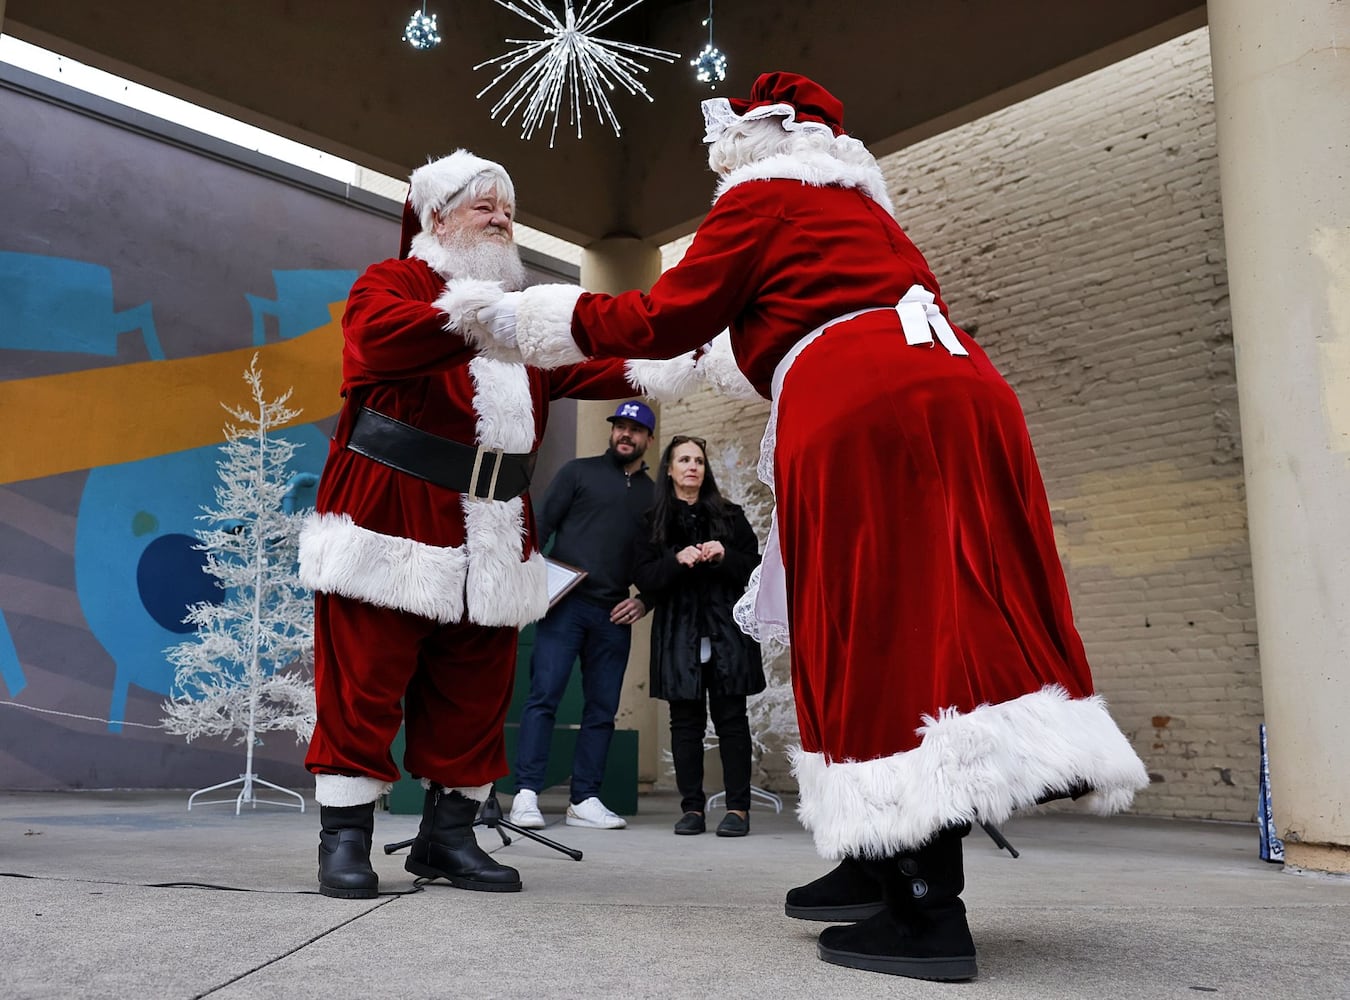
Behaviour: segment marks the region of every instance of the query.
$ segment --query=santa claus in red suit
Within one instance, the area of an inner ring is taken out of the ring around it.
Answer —
[[[599,361],[543,368],[479,356],[472,343],[446,327],[459,295],[524,287],[525,275],[513,238],[514,188],[503,167],[461,150],[414,171],[405,218],[403,256],[372,265],[352,286],[343,320],[343,403],[311,517],[300,540],[300,578],[316,591],[315,656],[317,723],[307,757],[321,811],[319,890],[330,897],[375,897],[379,884],[369,860],[375,800],[400,776],[389,750],[401,722],[405,724],[405,767],[427,787],[423,821],[405,867],[421,877],[443,877],[463,889],[518,891],[520,875],[479,850],[471,826],[493,780],[506,774],[503,727],[513,687],[518,629],[542,616],[547,608],[546,569],[537,549],[527,487],[551,400],[565,396],[606,399],[633,394],[621,361]]]
[[[978,344],[952,321],[927,261],[896,222],[880,169],[862,144],[844,132],[842,104],[818,84],[799,75],[773,72],[757,79],[749,99],[704,101],[711,167],[720,176],[713,206],[683,259],[647,292],[600,296],[558,286],[464,301],[452,322],[488,349],[536,365],[571,364],[594,357],[674,358],[681,389],[700,382],[743,387],[773,401],[760,472],[775,490],[777,511],[757,591],[742,604],[757,632],[780,630],[788,639],[802,744],[794,759],[802,819],[824,857],[842,860],[830,874],[788,893],[787,914],[808,919],[859,921],[821,934],[820,957],[837,964],[921,978],[967,979],[977,970],[962,900],[961,838],[973,822],[999,823],[1014,810],[1056,797],[1076,797],[1104,813],[1125,808],[1148,780],[1143,765],[1095,693],[1055,545],[1048,503],[1018,400]]]

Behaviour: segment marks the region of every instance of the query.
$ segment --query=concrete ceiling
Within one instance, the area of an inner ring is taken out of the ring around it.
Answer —
[[[518,118],[504,128],[489,117],[493,96],[474,99],[495,74],[471,66],[506,51],[505,39],[538,37],[538,29],[488,0],[428,0],[428,11],[439,14],[443,44],[418,52],[399,39],[416,0],[241,0],[205,3],[152,0],[0,0],[4,32],[391,174],[403,177],[428,158],[462,146],[506,164],[516,182],[523,223],[584,245],[609,234],[626,234],[660,242],[688,233],[706,210],[714,181],[707,169],[698,104],[710,91],[694,81],[688,59],[706,43],[706,0],[646,0],[600,34],[681,52],[674,64],[653,63],[643,79],[654,103],[621,92],[610,98],[624,133],[618,138],[587,111],[580,141],[563,117],[553,149],[545,129],[522,141]],[[880,156],[1205,24],[1204,0],[796,0],[717,0],[714,40],[731,60],[729,79],[716,93],[744,97],[759,72],[783,69],[805,73],[829,87],[845,103],[847,128]]]

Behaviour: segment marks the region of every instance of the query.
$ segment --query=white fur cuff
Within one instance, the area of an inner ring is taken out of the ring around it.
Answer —
[[[391,787],[390,783],[366,776],[352,776],[329,774],[315,774],[315,800],[320,806],[343,807],[363,805],[377,801],[380,796],[388,792]]]
[[[499,344],[479,319],[479,311],[500,301],[505,294],[497,282],[466,278],[448,280],[444,292],[431,304],[446,317],[445,329],[459,334],[484,356],[510,362],[520,362],[520,356],[517,351]]]
[[[762,400],[763,398],[741,371],[732,352],[729,332],[724,331],[714,339],[710,348],[697,362],[697,371],[703,382],[716,394],[739,400]]]
[[[522,292],[517,314],[517,342],[521,358],[527,365],[549,369],[582,362],[587,360],[572,337],[571,330],[573,310],[583,290],[578,286],[555,284],[544,284],[531,287]]]
[[[625,373],[628,381],[638,393],[660,402],[675,403],[697,391],[701,387],[693,351],[669,360],[632,359],[626,362]]]

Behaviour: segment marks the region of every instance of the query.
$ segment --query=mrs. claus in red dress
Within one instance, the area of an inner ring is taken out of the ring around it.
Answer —
[[[868,919],[821,935],[820,956],[838,964],[925,978],[961,980],[976,973],[961,900],[960,838],[973,822],[999,823],[1017,808],[1072,794],[1101,813],[1124,809],[1148,780],[1143,765],[1095,693],[1054,540],[1048,503],[1019,402],[979,345],[949,320],[936,277],[895,220],[879,167],[861,143],[842,132],[843,106],[821,86],[798,75],[777,73],[759,77],[749,100],[705,101],[711,167],[720,175],[714,204],[683,259],[648,291],[603,296],[550,285],[483,301],[452,320],[496,350],[538,366],[599,357],[672,358],[683,385],[729,385],[728,360],[756,393],[774,401],[762,471],[775,489],[777,545],[770,540],[756,604],[760,620],[787,625],[801,741],[793,766],[800,788],[799,814],[824,857],[844,859],[831,874],[788,895],[788,913],[809,919]]]

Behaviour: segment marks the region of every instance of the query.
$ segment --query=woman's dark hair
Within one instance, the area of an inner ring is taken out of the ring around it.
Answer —
[[[732,505],[723,498],[718,488],[708,458],[706,441],[702,438],[689,435],[674,435],[661,455],[657,488],[657,498],[652,510],[652,540],[664,546],[671,534],[681,507],[686,505],[676,496],[673,480],[669,474],[673,452],[680,445],[692,443],[700,449],[705,460],[704,475],[697,503],[702,507],[708,519],[710,534],[715,537],[727,537],[731,526],[730,512]]]

